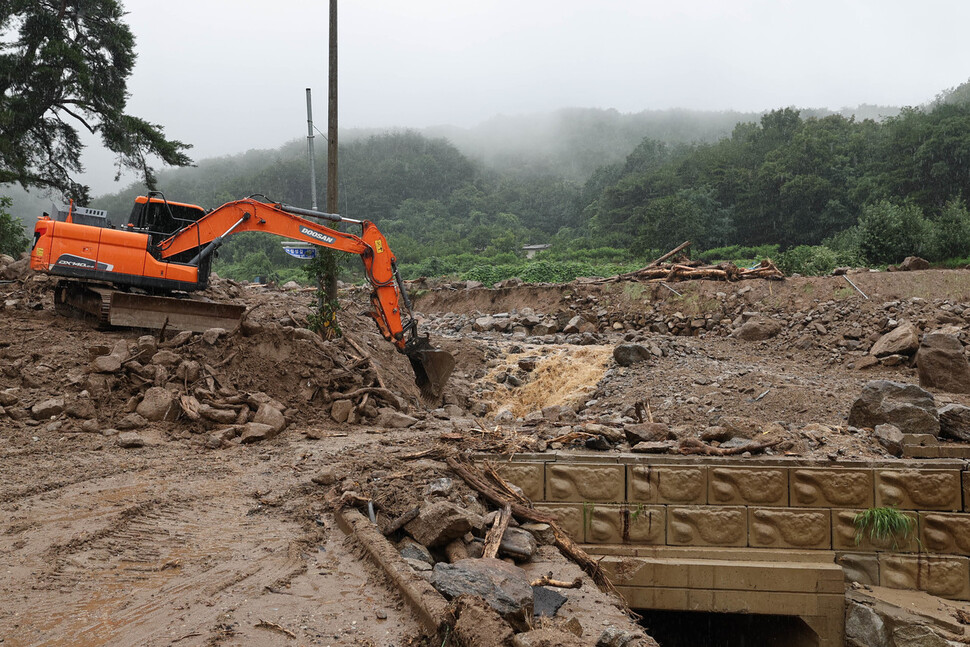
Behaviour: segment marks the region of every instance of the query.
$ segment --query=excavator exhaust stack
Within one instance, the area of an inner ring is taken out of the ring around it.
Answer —
[[[430,343],[427,337],[417,337],[404,351],[410,361],[415,374],[416,382],[424,399],[431,401],[440,399],[444,388],[455,366],[455,359],[449,352],[435,348]]]

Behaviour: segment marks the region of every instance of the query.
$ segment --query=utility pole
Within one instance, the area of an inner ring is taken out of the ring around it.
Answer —
[[[338,146],[338,129],[337,118],[338,114],[337,53],[337,0],[330,0],[329,9],[329,81],[328,104],[328,150],[327,199],[326,212],[335,214],[339,213],[338,196],[338,166],[337,162]],[[325,289],[327,301],[336,301],[337,291],[336,277],[337,271],[336,258],[333,258],[332,271],[328,273]]]
[[[307,117],[308,131],[307,141],[310,175],[311,209],[318,210],[316,189],[315,166],[314,140],[312,114],[311,95],[311,88],[306,88]]]

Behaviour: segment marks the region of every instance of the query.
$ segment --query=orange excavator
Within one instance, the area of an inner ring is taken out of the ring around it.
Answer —
[[[241,317],[245,307],[171,295],[204,290],[208,285],[212,257],[227,235],[248,231],[258,231],[359,255],[372,288],[370,313],[383,337],[409,358],[423,395],[439,397],[455,363],[450,353],[432,347],[427,335],[421,336],[393,254],[385,238],[372,222],[355,220],[328,213],[273,202],[260,195],[232,201],[208,212],[200,206],[167,201],[161,193],[155,192],[137,198],[127,223],[115,229],[101,211],[73,207],[38,219],[30,258],[32,269],[63,278],[55,288],[55,306],[85,311],[106,325],[203,331],[212,327],[232,327]],[[327,227],[319,221],[360,225],[360,236]]]

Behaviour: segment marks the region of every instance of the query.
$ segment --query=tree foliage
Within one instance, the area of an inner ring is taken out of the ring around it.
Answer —
[[[134,38],[125,22],[121,4],[116,0],[6,0],[0,4],[0,147],[0,182],[52,189],[86,204],[89,190],[73,178],[82,171],[79,127],[99,136],[104,146],[115,153],[118,170],[133,169],[141,173],[148,188],[155,188],[154,156],[167,165],[184,166],[192,163],[184,151],[189,147],[182,142],[166,139],[160,127],[126,113],[126,83],[135,63]]]
[[[0,253],[6,254],[16,258],[27,249],[29,242],[25,235],[22,223],[8,212],[11,205],[11,201],[9,197],[0,196]]]

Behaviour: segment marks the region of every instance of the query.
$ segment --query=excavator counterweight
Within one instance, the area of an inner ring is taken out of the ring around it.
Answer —
[[[424,397],[439,398],[454,367],[454,357],[432,346],[427,337],[418,335],[416,320],[387,240],[373,223],[273,202],[260,195],[233,201],[208,212],[196,205],[168,202],[160,193],[138,197],[128,222],[117,228],[91,215],[103,213],[78,209],[76,221],[73,209],[44,216],[36,223],[30,259],[33,270],[62,277],[54,297],[58,308],[76,308],[96,317],[101,324],[154,328],[167,328],[198,331],[239,321],[243,307],[186,298],[184,294],[207,288],[211,261],[226,236],[245,231],[259,231],[359,255],[372,290],[370,313],[383,337],[409,358]],[[360,236],[327,227],[318,221],[351,223],[361,226]]]

